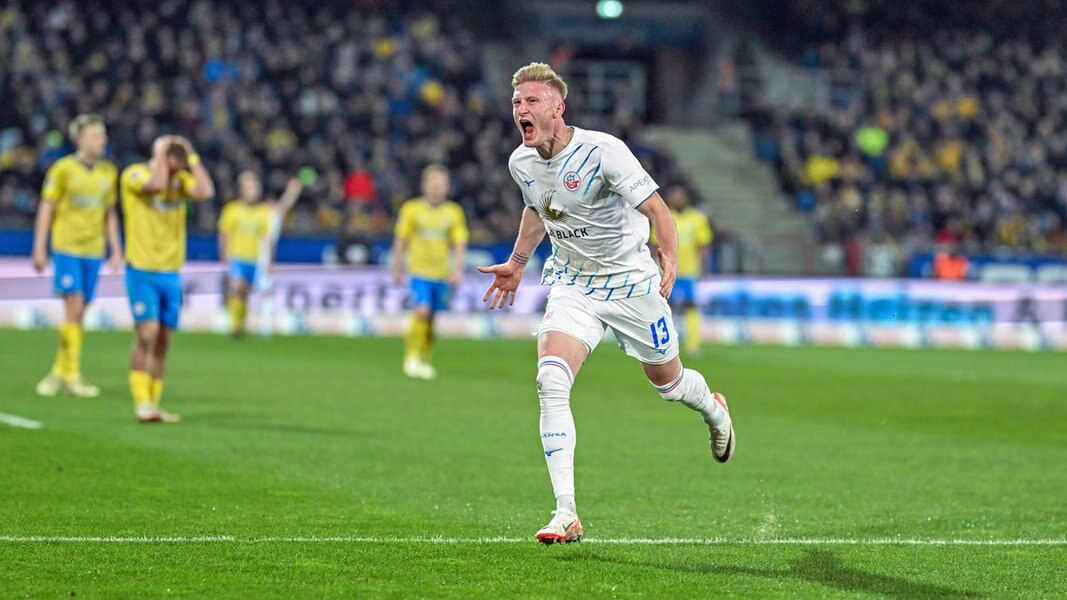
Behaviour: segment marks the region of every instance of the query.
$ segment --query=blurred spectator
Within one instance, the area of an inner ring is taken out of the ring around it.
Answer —
[[[227,2],[204,0],[167,0],[150,4],[63,0],[48,3],[14,0],[0,10],[0,226],[29,227],[44,170],[54,159],[71,150],[51,132],[64,130],[72,116],[86,110],[103,114],[111,132],[111,156],[122,165],[146,158],[151,140],[160,133],[181,133],[193,140],[219,184],[216,201],[189,213],[191,229],[212,230],[218,207],[234,195],[234,176],[247,167],[262,173],[266,194],[277,194],[296,171],[308,166],[319,175],[287,222],[287,233],[388,238],[398,202],[415,194],[419,171],[429,162],[444,162],[457,176],[453,196],[462,203],[479,242],[509,239],[517,228],[523,202],[506,172],[506,158],[519,142],[511,123],[509,89],[486,91],[475,37],[447,16],[424,12],[397,13],[350,3]],[[636,121],[623,101],[616,117],[624,121]],[[652,148],[643,160],[670,167]],[[655,172],[663,185],[678,177],[670,172]],[[570,107],[580,114],[580,101]]]
[[[808,45],[797,57],[804,64],[829,71],[841,88],[828,112],[767,113],[755,110],[745,111],[756,132],[759,156],[775,164],[784,191],[794,197],[799,209],[810,212],[822,242],[846,244],[877,239],[882,251],[933,251],[938,244],[950,244],[965,252],[1063,253],[1067,201],[1067,45],[1056,25],[1067,18],[1067,4],[1050,2],[1016,3],[1000,0],[978,3],[949,0],[921,5],[874,0],[860,2],[791,0],[786,3],[799,23],[807,23]]]

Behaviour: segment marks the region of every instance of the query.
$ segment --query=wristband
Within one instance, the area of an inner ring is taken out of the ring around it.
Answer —
[[[187,162],[190,167],[194,167],[202,163],[199,154],[194,152],[188,156]]]

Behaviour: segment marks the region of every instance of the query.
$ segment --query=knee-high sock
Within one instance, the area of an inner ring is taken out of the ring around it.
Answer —
[[[425,321],[425,336],[421,352],[421,360],[426,363],[429,363],[432,355],[432,350],[435,338],[432,319]]]
[[[540,427],[541,439],[554,492],[557,499],[557,508],[566,508],[576,512],[574,502],[575,489],[574,482],[574,455],[576,443],[575,427],[569,401],[573,378],[570,368],[562,358],[551,356],[545,356],[539,360],[536,380],[540,405]]]
[[[65,323],[66,333],[66,347],[64,377],[72,380],[80,377],[80,360],[82,351],[83,339],[83,333],[82,326],[77,323]]]
[[[234,332],[243,332],[245,328],[245,322],[247,310],[247,301],[235,294],[227,300],[227,306],[231,321],[231,327]]]
[[[149,387],[151,403],[158,407],[161,401],[164,386],[162,378],[156,378],[150,378]]]
[[[424,354],[424,347],[426,343],[428,332],[428,322],[416,315],[412,315],[411,319],[405,339],[405,358],[421,360]]]
[[[128,379],[131,395],[135,404],[152,403],[151,376],[146,371],[131,370],[129,374]]]
[[[57,327],[58,343],[56,355],[51,372],[55,376],[66,378],[67,374],[66,371],[68,363],[67,354],[69,345],[68,336],[68,322],[63,322]]]
[[[684,342],[685,348],[687,352],[692,353],[699,351],[701,341],[700,334],[700,311],[695,307],[687,307],[684,312],[685,337]]]
[[[684,369],[674,381],[662,386],[655,386],[663,399],[669,401],[677,401],[695,411],[699,412],[707,423],[713,425],[720,425],[725,417],[725,412],[721,405],[712,398],[711,392],[703,376],[697,371],[690,369]]]

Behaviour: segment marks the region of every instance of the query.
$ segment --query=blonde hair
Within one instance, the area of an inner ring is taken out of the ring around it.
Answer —
[[[68,133],[71,141],[76,141],[88,126],[99,125],[104,126],[104,121],[102,117],[96,114],[85,113],[79,115],[72,120],[68,129]]]
[[[450,170],[442,164],[438,163],[431,163],[424,168],[421,173],[421,179],[424,180],[433,173],[439,173],[450,179]]]
[[[517,88],[521,84],[529,82],[543,82],[556,89],[560,94],[562,100],[566,100],[568,92],[568,87],[564,80],[546,63],[533,62],[517,70],[513,76],[512,83],[513,88]]]

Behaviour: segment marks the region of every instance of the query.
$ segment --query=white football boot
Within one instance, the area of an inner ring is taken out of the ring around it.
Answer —
[[[420,378],[420,361],[416,358],[405,358],[403,365],[403,371],[404,375],[410,378]]]
[[[36,394],[43,397],[54,397],[63,388],[64,384],[63,379],[57,375],[49,373],[35,386]]]
[[[433,366],[426,362],[419,362],[416,377],[426,380],[432,380],[436,378],[437,374],[436,370]]]
[[[86,382],[80,378],[65,381],[64,387],[67,392],[79,398],[95,398],[99,396],[100,392],[98,387]]]
[[[553,510],[553,517],[548,524],[539,530],[536,534],[537,541],[548,546],[554,543],[567,543],[580,542],[583,538],[583,529],[577,514],[567,509]]]
[[[726,399],[724,395],[716,392],[712,394],[713,400],[719,403],[723,409],[725,417],[720,426],[716,427],[709,424],[710,440],[710,444],[713,455],[716,461],[723,463],[727,462],[731,457],[735,448],[735,435]]]
[[[153,423],[176,424],[180,422],[180,416],[176,414],[168,413],[159,409],[157,406],[147,402],[136,403],[135,410],[136,418],[140,423],[149,424]]]

